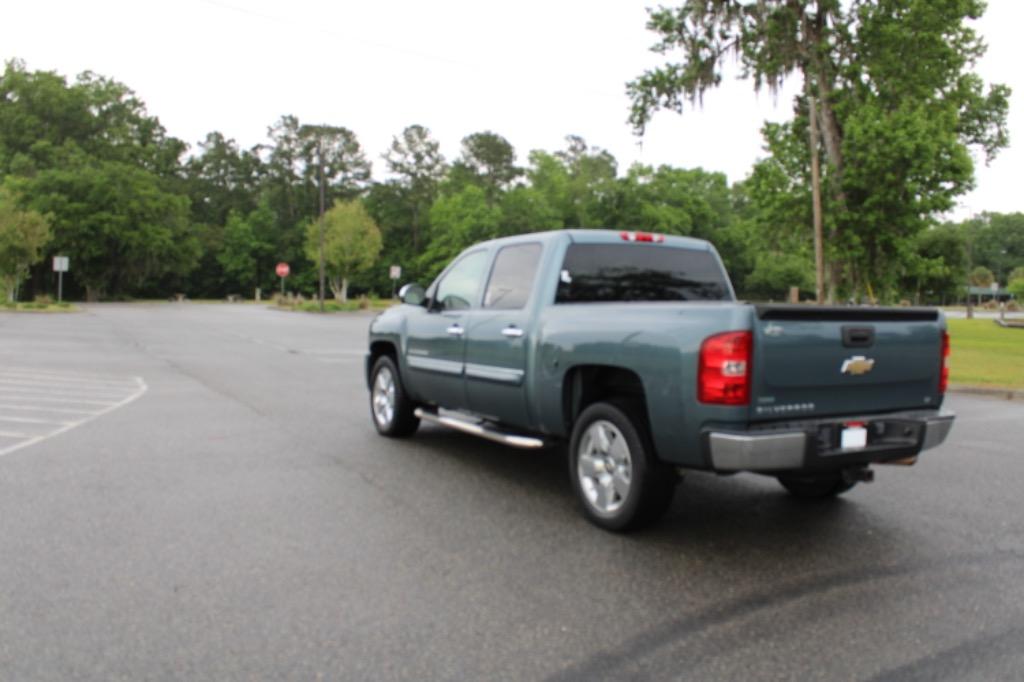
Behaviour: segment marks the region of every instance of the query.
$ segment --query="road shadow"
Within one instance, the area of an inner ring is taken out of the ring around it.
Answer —
[[[774,554],[787,561],[796,553],[832,555],[837,551],[845,552],[853,542],[862,551],[884,552],[900,542],[901,533],[861,501],[857,487],[841,498],[819,501],[797,500],[784,491],[773,478],[748,474],[725,476],[702,472],[687,473],[677,488],[673,503],[665,518],[648,529],[624,535],[600,531],[583,520],[571,490],[564,446],[532,451],[514,449],[439,427],[423,426],[409,442],[407,456],[415,455],[445,462],[490,487],[492,495],[528,493],[534,504],[521,512],[542,514],[537,521],[586,529],[597,542],[608,541],[632,545],[634,550],[689,552],[715,556],[719,562],[742,561],[754,551],[762,555],[761,560]]]

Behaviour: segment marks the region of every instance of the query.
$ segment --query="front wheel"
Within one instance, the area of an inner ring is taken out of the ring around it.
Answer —
[[[383,355],[376,360],[371,373],[370,409],[374,425],[380,434],[391,437],[401,437],[410,435],[416,431],[421,420],[414,415],[415,406],[404,391],[397,366],[391,356]]]
[[[628,403],[614,402],[598,402],[587,407],[576,420],[570,444],[569,468],[573,488],[589,521],[607,530],[622,531],[638,528],[661,518],[671,502],[676,482],[675,471],[655,457],[645,422],[638,409]]]

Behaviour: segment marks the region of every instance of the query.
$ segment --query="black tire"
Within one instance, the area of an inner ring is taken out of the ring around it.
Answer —
[[[371,371],[370,380],[370,407],[371,419],[379,434],[389,437],[407,437],[416,431],[421,421],[414,412],[416,406],[405,393],[397,365],[390,355],[382,355],[376,361]],[[387,385],[389,381],[393,391],[388,394]],[[377,403],[380,398],[383,403]],[[378,385],[379,380],[382,385]]]
[[[792,495],[800,499],[815,500],[821,500],[835,497],[848,491],[856,485],[857,481],[845,475],[841,472],[831,472],[824,474],[799,474],[781,475],[777,477],[780,484]]]
[[[574,425],[568,458],[571,484],[586,518],[599,527],[618,532],[637,529],[658,520],[663,515],[671,503],[677,481],[676,471],[656,458],[642,411],[630,403],[619,401],[593,403],[582,411]],[[615,453],[621,453],[622,444],[626,447],[629,463],[628,484],[624,483],[626,470]],[[600,453],[602,441],[609,444],[604,455]],[[623,495],[615,483],[621,483],[625,491]]]

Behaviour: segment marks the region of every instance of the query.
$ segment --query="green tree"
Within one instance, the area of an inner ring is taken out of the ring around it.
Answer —
[[[565,220],[567,226],[578,227],[602,227],[607,225],[607,201],[614,191],[617,173],[617,163],[613,155],[605,150],[588,146],[584,138],[570,134],[566,139],[566,148],[554,154],[562,161],[567,171],[568,177],[567,197],[569,204]]]
[[[801,251],[784,251],[778,250],[757,252],[753,256],[753,268],[741,283],[745,296],[755,300],[788,300],[790,287],[796,287],[805,292],[814,290],[812,255],[805,249]]]
[[[230,212],[224,227],[221,247],[216,257],[230,281],[246,290],[251,290],[268,281],[272,273],[269,260],[274,246],[267,240],[274,223],[274,217],[265,202],[244,217],[235,211]]]
[[[529,165],[526,171],[526,175],[530,187],[543,195],[546,203],[562,217],[563,224],[567,226],[579,226],[570,220],[574,213],[573,200],[571,194],[569,172],[561,158],[555,154],[541,150],[532,150],[529,155]]]
[[[695,104],[721,80],[728,55],[737,55],[745,75],[758,88],[778,89],[787,78],[798,76],[803,82],[794,121],[769,131],[773,155],[785,151],[793,156],[780,162],[782,168],[801,170],[808,165],[808,116],[818,119],[825,165],[829,296],[834,299],[841,284],[847,291],[891,287],[901,269],[893,266],[908,253],[909,240],[929,224],[934,214],[952,208],[955,197],[971,188],[973,169],[967,147],[979,148],[990,158],[1007,143],[1006,123],[1009,89],[998,85],[988,89],[971,70],[985,47],[967,22],[981,15],[985,4],[977,0],[934,2],[927,0],[858,0],[848,4],[835,0],[685,0],[680,7],[653,10],[648,26],[662,36],[655,50],[664,54],[679,54],[679,59],[645,73],[627,86],[632,100],[631,121],[640,133],[658,108],[682,111],[685,103]]]
[[[325,208],[331,206],[336,199],[350,200],[361,194],[366,188],[370,179],[371,167],[355,134],[345,127],[328,125],[301,125],[298,131],[302,163],[302,175],[307,192],[316,199],[311,204],[319,205],[319,186],[322,173],[326,197]]]
[[[1014,269],[1010,274],[1008,280],[1008,289],[1018,302],[1024,301],[1024,266],[1021,266]]]
[[[532,151],[529,157],[530,165],[526,172],[530,185],[544,195],[548,205],[558,212],[565,227],[602,227],[610,224],[609,212],[616,190],[617,162],[610,153],[602,149],[588,146],[585,140],[577,135],[566,136],[566,148],[552,154],[539,150]]]
[[[668,234],[691,236],[717,241],[721,232],[732,220],[731,196],[726,178],[722,173],[708,173],[701,169],[678,169],[663,165],[657,169],[635,163],[618,184],[615,209],[611,214],[611,224],[626,228],[646,230]]]
[[[53,246],[61,253],[69,256],[74,264],[71,275],[85,286],[87,299],[94,301],[107,294],[116,296],[168,277],[173,279],[187,276],[198,263],[201,248],[189,221],[189,203],[186,197],[162,190],[160,179],[147,170],[119,162],[82,163],[43,171],[31,178],[17,180],[17,186],[33,208],[52,216]]]
[[[453,166],[450,178],[458,191],[467,183],[475,184],[483,189],[489,204],[496,205],[500,193],[510,187],[515,179],[522,174],[522,170],[515,165],[515,150],[507,139],[493,132],[487,131],[469,135],[462,140],[462,154]]]
[[[963,283],[963,274],[967,268],[966,242],[962,231],[952,225],[941,225],[929,228],[919,233],[913,240],[911,252],[905,260],[905,270],[902,287],[905,292],[912,293],[915,301],[920,302],[922,295],[933,302],[956,298],[962,293]]]
[[[438,186],[446,171],[445,160],[439,149],[439,143],[430,137],[430,130],[420,125],[411,125],[404,129],[400,138],[395,136],[388,151],[383,155],[389,172],[397,176],[397,183],[402,189],[400,196],[408,205],[410,221],[409,228],[412,252],[418,252],[420,245],[420,236],[425,216],[437,195]]]
[[[302,163],[302,141],[299,134],[300,126],[298,117],[287,115],[282,117],[268,128],[270,143],[263,148],[267,169],[264,185],[274,211],[279,217],[284,226],[293,227],[303,220],[317,214],[317,205],[300,201],[300,195],[304,194],[301,189]]]
[[[477,242],[493,238],[499,235],[503,217],[500,207],[490,204],[484,189],[475,185],[468,185],[455,194],[440,196],[433,205],[430,212],[431,234],[430,242],[419,260],[419,270],[430,279],[437,275],[450,260],[462,250]]]
[[[497,234],[502,236],[557,229],[562,226],[562,220],[557,211],[549,205],[544,194],[531,187],[518,186],[503,194],[500,210],[501,221]]]
[[[45,169],[57,167],[81,157],[121,162],[143,168],[164,179],[176,179],[179,168],[179,159],[187,147],[183,142],[167,135],[159,120],[149,115],[144,105],[126,85],[89,72],[83,73],[70,85],[64,77],[52,72],[31,72],[18,60],[7,61],[0,82],[0,177],[7,174],[26,175]]]
[[[1008,281],[1007,276],[1012,269],[1024,261],[1024,213],[1015,213],[1005,214],[985,212],[967,222],[973,230],[973,251],[972,256],[974,261],[991,269],[1001,283]]]
[[[266,170],[257,150],[241,150],[233,139],[226,138],[222,133],[215,131],[207,134],[205,140],[199,144],[200,154],[191,157],[185,164],[185,185],[191,201],[192,218],[197,223],[211,225],[225,225],[230,211],[246,213],[255,209]]]
[[[381,231],[383,241],[381,260],[387,264],[399,264],[403,269],[403,277],[407,280],[415,280],[418,274],[416,265],[422,250],[428,243],[429,232],[425,232],[419,237],[420,249],[413,250],[411,236],[412,208],[408,190],[396,181],[390,180],[383,183],[376,183],[371,186],[364,200],[364,206]],[[382,266],[369,273],[366,278],[369,286],[379,291],[390,291],[392,284],[388,277],[388,270]],[[429,205],[420,219],[424,227],[429,226]]]
[[[360,200],[339,201],[323,215],[324,243],[324,258],[331,290],[338,300],[347,301],[349,283],[352,278],[365,271],[375,263],[381,250],[382,242],[380,230],[368,213]],[[320,226],[319,222],[313,222],[307,227],[306,254],[311,261],[318,261]]]
[[[237,278],[225,272],[221,257],[225,227],[232,212],[245,215],[256,209],[256,202],[268,194],[264,187],[268,171],[257,147],[247,150],[240,149],[235,141],[214,130],[198,146],[199,152],[186,160],[184,167],[184,189],[190,200],[191,218],[202,247],[201,263],[183,289],[195,295],[217,297],[227,293],[226,287],[233,288],[238,285]],[[279,238],[276,233],[267,240],[275,245]],[[276,216],[272,216],[276,229]]]
[[[969,282],[972,287],[982,287],[987,288],[991,286],[995,280],[992,271],[983,266],[976,266],[971,271],[969,275]]]
[[[7,300],[13,302],[19,284],[28,273],[30,267],[41,260],[43,256],[43,249],[51,237],[48,221],[42,214],[32,210],[24,210],[19,207],[12,192],[0,185],[0,285],[6,293]]]
[[[50,216],[53,247],[72,258],[71,282],[83,283],[91,300],[106,292],[117,294],[146,291],[160,291],[174,281],[176,287],[195,266],[201,246],[193,234],[180,160],[186,145],[166,133],[159,120],[149,114],[141,100],[126,86],[111,79],[86,72],[72,83],[52,72],[29,72],[20,61],[8,61],[0,81],[0,171],[33,209]]]

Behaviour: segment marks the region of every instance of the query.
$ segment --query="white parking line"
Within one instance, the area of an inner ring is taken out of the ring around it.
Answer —
[[[42,396],[30,394],[20,394],[10,391],[4,391],[0,386],[0,399],[7,400],[29,400],[37,402],[49,402],[66,403],[88,405],[107,406],[115,403],[115,401],[100,401],[85,399],[79,399],[59,398],[48,396]]]
[[[22,417],[16,417],[0,415],[0,422],[24,423],[35,424],[51,424],[64,425],[74,423],[74,421],[60,421],[56,420]]]
[[[22,380],[27,379],[41,381],[49,381],[57,383],[65,383],[73,385],[87,384],[123,388],[131,388],[135,385],[131,381],[94,378],[81,375],[63,375],[31,370],[0,369],[0,380]]]
[[[0,410],[15,410],[54,413],[71,414],[92,414],[93,411],[89,410],[67,408],[61,407],[61,408],[45,406],[16,405],[12,404],[0,404]]]
[[[0,379],[0,389],[5,389],[9,386],[12,391],[19,393],[61,395],[88,395],[92,397],[119,397],[124,394],[124,390],[118,390],[110,388],[93,388],[83,387],[79,389],[64,387],[36,385],[28,385],[18,384]]]
[[[140,376],[125,380],[75,374],[64,375],[53,371],[19,370],[6,370],[0,370],[0,422],[13,424],[52,426],[57,427],[42,433],[31,433],[0,428],[0,438],[15,439],[15,443],[0,447],[0,457],[25,448],[84,424],[134,401],[143,395],[148,387]],[[10,386],[8,382],[21,381],[25,376],[41,377],[67,389],[58,394],[66,397],[59,398],[45,392],[26,390],[24,386]],[[109,394],[109,401],[91,400],[97,397],[97,389]],[[70,420],[45,417],[68,414]],[[75,398],[76,390],[89,398]],[[82,408],[93,406],[89,409],[72,408],[66,405],[76,405]],[[45,416],[23,416],[26,413]],[[22,414],[12,415],[12,411]]]

